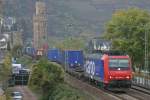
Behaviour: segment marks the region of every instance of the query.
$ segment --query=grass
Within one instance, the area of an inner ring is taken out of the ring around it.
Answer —
[[[55,91],[51,94],[50,99],[51,100],[94,100],[92,97],[82,91],[77,90],[79,89],[74,88],[67,84],[62,84],[58,86]]]
[[[6,92],[5,90],[6,100],[13,100],[11,98],[12,88],[7,88]]]
[[[69,85],[65,83],[61,84],[60,84],[54,89],[55,90],[50,92],[52,93],[48,93],[49,97],[49,100],[95,100],[94,97],[90,96],[89,94],[79,90],[73,87],[72,87]],[[41,94],[43,93],[39,90],[38,91],[33,89],[34,88],[30,87],[28,88],[32,89],[33,93],[34,91],[36,95],[38,95],[39,100],[47,100],[45,99],[44,98]],[[45,93],[47,93],[46,91]]]

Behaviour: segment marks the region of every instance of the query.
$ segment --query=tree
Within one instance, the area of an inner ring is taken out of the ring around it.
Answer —
[[[143,66],[144,64],[144,55],[145,39],[145,35],[146,31],[148,34],[149,40],[150,38],[150,15],[147,11],[137,8],[131,8],[127,10],[123,10],[117,11],[113,14],[112,18],[108,23],[106,26],[106,30],[104,36],[108,39],[112,41],[113,47],[114,49],[118,49],[123,51],[129,54],[132,60],[133,64],[133,65],[138,66]],[[149,47],[150,49],[150,45],[149,43]]]
[[[82,38],[75,38],[69,37],[71,38],[67,38],[60,42],[56,44],[56,47],[62,49],[73,49],[77,50],[84,49],[84,42]]]
[[[0,70],[1,71],[0,74],[1,77],[0,78],[1,81],[4,81],[9,79],[9,75],[11,75],[11,54],[9,53],[5,56],[3,64],[1,65]]]
[[[11,50],[12,53],[13,58],[14,57],[18,57],[22,56],[22,45],[15,45],[14,47],[13,45],[12,52]]]
[[[50,93],[54,91],[53,90],[59,85],[57,84],[63,83],[64,79],[64,72],[61,66],[55,63],[49,62],[47,62],[49,61],[45,59],[41,59],[39,62],[32,67],[32,71],[29,81],[29,86],[34,89],[39,91],[40,90],[41,90],[43,97],[47,99],[45,100],[47,100],[49,96],[47,95],[52,94]]]
[[[7,50],[10,51],[11,50],[10,43],[9,41],[7,44]]]

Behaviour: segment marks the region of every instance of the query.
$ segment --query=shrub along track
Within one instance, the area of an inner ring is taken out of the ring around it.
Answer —
[[[125,92],[114,92],[102,89],[98,89],[98,87],[91,85],[86,82],[84,82],[74,77],[67,74],[65,76],[65,82],[66,82],[72,86],[73,87],[77,88],[82,91],[89,93],[89,95],[94,96],[95,98],[95,100],[149,100],[150,96],[150,95],[146,94],[136,90],[132,89],[130,89]]]

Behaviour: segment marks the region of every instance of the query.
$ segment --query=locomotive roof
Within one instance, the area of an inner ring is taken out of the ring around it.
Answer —
[[[120,57],[118,58],[123,58],[128,55],[122,54],[118,53],[120,54],[116,53],[92,53],[90,54],[85,54],[85,58],[88,58],[99,59],[104,55],[109,55],[107,56],[115,58],[115,56]]]
[[[104,55],[97,53],[94,53],[90,54],[85,54],[86,59],[87,58],[92,58],[99,59]]]

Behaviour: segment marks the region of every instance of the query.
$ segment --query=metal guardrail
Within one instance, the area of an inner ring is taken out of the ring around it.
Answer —
[[[134,76],[133,79],[132,83],[135,85],[142,87],[146,89],[149,89],[150,91],[150,79],[147,79],[143,77],[138,76]]]

